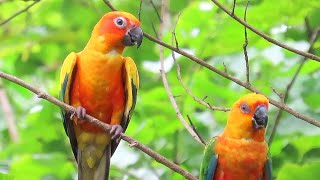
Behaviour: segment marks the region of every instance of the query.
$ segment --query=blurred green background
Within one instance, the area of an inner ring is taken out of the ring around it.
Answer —
[[[0,27],[0,70],[23,79],[27,82],[57,97],[59,89],[58,83],[60,67],[65,57],[72,51],[78,52],[85,46],[93,27],[102,15],[111,10],[100,0],[89,1],[83,0],[43,0],[8,23]],[[1,98],[0,115],[0,179],[71,179],[76,177],[77,172],[74,159],[66,136],[61,121],[59,108],[43,100],[21,87],[0,78],[0,94]],[[177,118],[163,86],[159,72],[159,46],[145,38],[141,48],[128,48],[124,55],[133,57],[139,68],[141,83],[137,104],[131,123],[126,133],[178,164],[185,169],[197,176],[202,159],[203,147],[190,136]],[[181,11],[181,16],[176,29],[179,47],[205,60],[210,64],[222,70],[225,64],[229,73],[245,82],[245,65],[242,46],[244,42],[244,28],[219,9],[209,0],[168,0],[168,11],[165,19],[164,40],[171,45],[171,33]],[[294,117],[288,113],[283,113],[270,150],[273,161],[274,177],[278,179],[318,179],[320,175],[320,129]],[[255,27],[280,41],[305,52],[309,47],[309,32],[320,26],[320,5],[318,0],[251,0],[247,14],[247,21]],[[301,63],[301,57],[276,46],[248,31],[248,51],[252,84],[268,96],[280,100],[271,88],[283,93]],[[183,57],[177,55],[184,83],[199,98],[207,97],[206,102],[223,107],[230,107],[233,102],[248,91],[234,83],[206,69]],[[176,67],[171,57],[171,51],[165,49],[165,63],[170,86],[184,117],[189,115],[202,137],[207,141],[213,136],[221,133],[226,122],[227,113],[208,109],[196,102],[185,92],[177,78]],[[155,161],[148,156],[122,142],[112,159],[111,173],[112,179],[185,179],[181,176]],[[288,105],[299,112],[320,120],[320,82],[320,63],[308,60],[303,67],[289,94]],[[141,14],[142,27],[144,31],[155,36],[154,28],[158,32],[160,22],[150,0],[143,0]],[[14,13],[32,3],[32,1],[2,0],[0,4],[0,23]],[[138,15],[140,1],[124,0],[111,1],[116,8]],[[268,139],[279,108],[270,107]],[[238,16],[243,17],[246,1],[238,1],[235,12]],[[8,119],[13,121],[18,133],[15,137],[8,131]],[[320,55],[320,39],[313,44],[313,54]],[[220,1],[231,10],[233,1]],[[160,1],[154,1],[155,6],[160,13]]]

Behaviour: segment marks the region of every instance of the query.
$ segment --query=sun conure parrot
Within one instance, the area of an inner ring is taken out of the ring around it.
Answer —
[[[110,159],[112,155],[118,146],[120,134],[126,130],[133,110],[135,106],[139,84],[138,72],[135,64],[132,58],[122,56],[122,52],[126,46],[141,45],[143,37],[143,33],[140,27],[140,22],[131,14],[125,12],[113,11],[105,14],[94,27],[90,38],[86,46],[81,52],[77,53],[72,52],[65,59],[61,70],[60,79],[61,88],[60,95],[61,99],[66,103],[75,107],[76,111],[73,113],[62,112],[65,130],[69,138],[73,152],[78,164],[78,179],[82,180],[97,179],[97,180],[108,179],[109,175]],[[110,134],[84,120],[85,114],[88,114],[111,126],[111,130]]]
[[[264,139],[268,118],[267,114],[268,110],[268,101],[265,96],[253,93],[244,96],[234,103],[229,114],[227,124],[222,134],[212,139],[206,146],[203,159],[200,170],[200,180],[272,180],[271,160],[268,157],[268,147]]]

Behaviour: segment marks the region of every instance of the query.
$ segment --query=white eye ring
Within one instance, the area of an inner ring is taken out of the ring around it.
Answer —
[[[127,25],[127,20],[126,22],[125,18],[121,17],[118,17],[114,19],[114,22],[116,26],[122,29],[126,27]]]
[[[248,104],[244,103],[243,102],[240,106],[241,111],[244,113],[248,114],[250,112],[250,108]]]

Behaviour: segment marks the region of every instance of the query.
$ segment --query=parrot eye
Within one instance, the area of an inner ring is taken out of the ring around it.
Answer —
[[[247,114],[248,113],[250,112],[250,108],[248,104],[244,103],[243,102],[240,106],[240,108],[242,112]]]
[[[114,19],[114,24],[115,22],[116,26],[122,29],[122,28],[126,27],[127,23],[125,19],[122,17],[116,17],[118,18]]]

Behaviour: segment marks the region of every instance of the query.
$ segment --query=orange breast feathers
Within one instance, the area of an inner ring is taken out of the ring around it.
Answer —
[[[123,75],[124,67],[124,61],[121,55],[108,56],[103,54],[96,54],[85,51],[82,51],[79,55],[77,61],[77,67],[74,78],[74,82],[71,88],[71,105],[75,107],[81,106],[86,109],[86,113],[108,124],[114,125],[115,124],[120,124],[123,115],[125,103],[125,96]],[[102,132],[101,129],[85,121],[77,121],[80,128],[86,131],[97,132],[97,131]]]
[[[217,140],[217,144],[215,150],[218,155],[218,166],[215,175],[215,180],[231,180],[235,179],[240,180],[255,180],[259,179],[263,177],[263,170],[267,155],[267,150],[268,150],[267,146],[265,142],[258,142],[250,140],[242,139],[236,140],[238,139],[228,138],[220,136]]]

